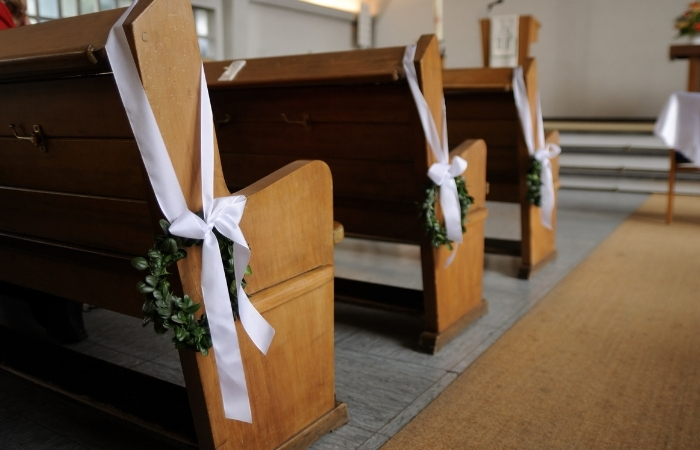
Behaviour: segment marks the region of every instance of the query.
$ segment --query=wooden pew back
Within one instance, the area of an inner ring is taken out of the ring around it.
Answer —
[[[229,62],[216,62],[204,64],[216,119],[221,122],[217,132],[222,145],[222,162],[230,187],[234,189],[254,178],[262,171],[273,170],[296,158],[321,158],[329,165],[334,176],[335,219],[343,224],[348,235],[363,236],[417,243],[425,235],[416,218],[418,211],[416,204],[427,185],[426,173],[434,158],[427,145],[402,67],[404,47],[360,51],[247,60],[245,66],[233,81],[219,82],[218,78]],[[428,35],[419,40],[415,60],[419,66],[420,83],[437,123],[441,120],[442,77],[436,41]]]
[[[329,165],[334,177],[334,217],[350,236],[420,244],[423,276],[423,301],[420,306],[426,318],[426,328],[418,345],[423,349],[433,353],[469,323],[487,311],[482,296],[483,242],[483,224],[485,217],[485,167],[486,149],[482,141],[465,143],[454,151],[471,161],[466,175],[468,188],[475,201],[470,210],[465,240],[451,266],[443,267],[451,252],[445,248],[434,249],[427,238],[419,213],[429,182],[426,174],[435,157],[429,148],[403,68],[405,47],[256,59],[249,59],[233,81],[217,81],[231,61],[205,63],[205,69],[220,140],[222,164],[231,190],[259,176],[259,171],[273,170],[297,158],[320,158]],[[418,42],[414,59],[419,84],[440,133],[442,120],[442,70],[437,38],[423,35]],[[336,290],[337,297],[367,303],[382,301]],[[396,294],[399,308],[410,308],[405,298]]]

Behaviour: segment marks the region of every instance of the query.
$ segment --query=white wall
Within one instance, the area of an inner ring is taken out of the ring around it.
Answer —
[[[349,21],[262,4],[251,3],[249,10],[249,39],[248,49],[250,57],[259,57],[306,53],[314,53],[349,50],[353,48],[353,23]]]
[[[247,0],[225,0],[223,9],[225,32],[224,54],[226,58],[248,58],[349,50],[354,48],[354,16],[349,13],[335,13],[327,9],[293,0],[269,0],[265,1]]]
[[[668,46],[674,42],[673,20],[687,7],[688,0],[507,0],[494,8],[493,14],[533,14],[541,23],[539,41],[532,46],[532,54],[537,58],[544,117],[655,117],[671,91],[686,89],[687,61],[668,61]],[[478,20],[489,0],[444,0],[444,24],[447,67],[471,67],[481,65],[481,48]],[[404,45],[415,42],[420,35],[433,31],[432,0],[391,0],[376,22],[376,46]]]

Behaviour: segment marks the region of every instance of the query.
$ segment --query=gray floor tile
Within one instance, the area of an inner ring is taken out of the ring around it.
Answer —
[[[146,361],[129,353],[127,348],[126,351],[118,351],[100,344],[95,343],[90,340],[86,340],[81,342],[73,344],[66,344],[65,347],[80,353],[108,362],[128,368],[132,368],[140,364]]]
[[[357,448],[372,437],[374,433],[351,425],[344,425],[344,426],[324,436],[310,447],[311,450],[351,450]]]
[[[397,415],[445,374],[445,371],[424,366],[386,359],[360,353],[336,349],[336,396],[347,403],[350,411],[350,425],[371,431],[376,431]]]
[[[357,450],[376,450],[382,447],[390,438],[381,434],[375,434],[368,440],[362,445]]]
[[[457,378],[458,374],[453,372],[446,374],[432,386],[417,398],[407,407],[402,411],[381,429],[378,433],[386,436],[393,436],[407,424],[421,411],[431,402],[453,381]]]
[[[133,370],[180,386],[185,386],[184,376],[180,366],[174,367],[170,365],[157,363],[155,359],[154,361],[147,361],[132,367]]]

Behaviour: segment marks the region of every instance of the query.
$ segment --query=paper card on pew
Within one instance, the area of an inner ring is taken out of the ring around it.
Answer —
[[[503,67],[516,67],[518,64],[518,59],[519,15],[502,15],[491,17],[490,38],[490,67],[496,68]]]
[[[218,78],[218,81],[230,81],[234,80],[237,75],[244,66],[245,66],[246,62],[245,60],[232,61],[232,62],[229,66],[225,67],[223,74]]]

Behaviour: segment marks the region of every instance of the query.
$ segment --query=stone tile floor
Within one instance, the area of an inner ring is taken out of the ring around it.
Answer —
[[[528,281],[516,279],[518,259],[506,256],[486,255],[484,278],[484,296],[489,304],[489,313],[458,336],[437,355],[432,356],[416,352],[415,348],[421,328],[420,317],[336,303],[335,326],[336,395],[338,399],[347,403],[350,411],[350,423],[325,436],[311,447],[316,450],[335,449],[377,449],[404,426],[565,276],[646,199],[647,195],[560,190],[558,218],[558,258]],[[132,448],[171,448],[125,423],[112,423],[98,411],[93,414],[53,393],[6,373],[0,373],[0,449],[35,449],[51,448],[82,449],[125,448],[125,442]],[[140,320],[97,309],[84,314],[89,338],[68,348],[184,386],[177,355],[167,338],[159,338],[149,329],[140,328]],[[336,250],[337,274],[342,277],[421,289],[418,248],[407,245],[387,244],[347,239]],[[488,203],[487,237],[519,238],[519,211],[516,205]],[[6,299],[0,303],[0,323],[38,335],[45,333],[29,316],[23,303]],[[38,399],[30,409],[24,397]],[[79,420],[87,414],[89,421]]]

